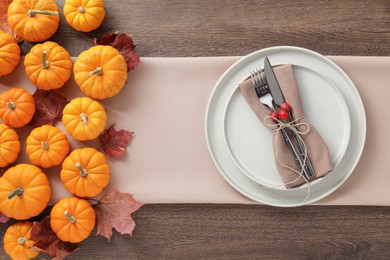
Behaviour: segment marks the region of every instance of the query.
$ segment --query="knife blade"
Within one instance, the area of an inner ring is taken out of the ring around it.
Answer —
[[[264,61],[264,68],[266,80],[272,97],[273,97],[274,103],[280,107],[281,107],[282,103],[286,102],[279,84],[274,72],[271,64],[267,56]],[[310,159],[306,153],[301,139],[296,132],[293,131],[293,135],[296,142],[302,158],[305,158],[305,169],[303,172],[308,174],[307,178],[314,177],[315,173],[311,163]],[[290,112],[289,116],[292,120],[293,118]]]
[[[269,88],[275,104],[276,104],[280,107],[283,102],[285,102],[285,100],[279,84],[269,60],[267,56],[264,61],[264,67],[265,75]]]

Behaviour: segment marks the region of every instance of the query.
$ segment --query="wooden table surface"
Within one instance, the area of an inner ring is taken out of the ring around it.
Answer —
[[[80,33],[73,30],[67,25],[62,14],[60,28],[52,39],[67,48],[73,57],[91,46],[93,39],[107,32],[122,31],[133,35],[138,52],[144,57],[199,56],[220,56],[245,55],[256,50],[277,45],[291,45],[305,47],[327,55],[390,56],[390,2],[386,0],[338,0],[322,1],[308,0],[250,1],[138,0],[105,0],[107,16],[101,27],[92,33]],[[133,215],[137,225],[132,236],[122,236],[115,232],[109,243],[104,237],[92,235],[80,245],[80,249],[66,259],[260,259],[388,259],[390,255],[390,207],[336,206],[308,206],[296,208],[278,208],[260,205],[206,204],[160,204],[146,205]],[[24,55],[30,50],[31,44],[24,42],[22,47]],[[7,225],[0,225],[1,238]],[[0,259],[8,258],[0,248]],[[63,1],[56,1],[62,10]]]

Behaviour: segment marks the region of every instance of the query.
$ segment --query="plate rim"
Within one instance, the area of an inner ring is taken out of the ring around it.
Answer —
[[[363,101],[355,85],[343,69],[327,57],[315,51],[300,47],[283,45],[281,46],[276,46],[260,49],[243,56],[231,65],[219,78],[215,84],[209,96],[207,104],[204,122],[205,124],[204,131],[207,147],[214,165],[228,184],[243,196],[248,198],[254,201],[268,205],[280,207],[294,207],[301,206],[313,203],[328,196],[340,187],[351,175],[359,162],[365,146],[367,131],[367,121]],[[314,56],[323,62],[325,62],[332,66],[343,78],[350,87],[350,91],[354,93],[356,98],[354,101],[356,107],[360,109],[363,113],[359,114],[361,127],[361,132],[358,137],[361,143],[355,152],[355,158],[350,166],[349,173],[342,178],[338,178],[337,181],[332,188],[323,193],[317,198],[303,201],[299,203],[274,203],[259,199],[245,191],[233,182],[232,177],[227,176],[221,168],[214,155],[212,149],[208,135],[210,106],[212,106],[213,97],[218,89],[218,87],[228,74],[232,73],[240,63],[257,55],[260,53],[271,52],[276,52],[278,51],[285,51],[302,52],[309,55]]]

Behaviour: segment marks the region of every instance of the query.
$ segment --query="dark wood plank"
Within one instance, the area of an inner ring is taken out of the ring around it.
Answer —
[[[295,1],[286,0],[272,1],[231,1],[227,0],[205,1],[179,0],[106,0],[107,17],[101,28],[93,32],[85,34],[74,31],[66,23],[63,16],[59,30],[52,39],[68,49],[74,57],[92,45],[94,37],[117,30],[132,34],[141,56],[220,56],[243,55],[261,48],[278,45],[291,45],[305,47],[327,55],[357,55],[390,56],[390,2],[386,0],[368,1],[364,0],[324,1],[309,0]],[[145,205],[134,215],[137,225],[132,237],[122,236],[115,232],[110,242],[100,236],[93,235],[80,245],[80,249],[67,259],[205,259],[256,259],[260,258],[297,259],[387,259],[390,254],[390,207],[360,207],[310,206],[288,209],[256,205],[185,204],[169,205]],[[21,45],[25,55],[32,46],[26,42]],[[7,225],[0,225],[0,236],[4,234]],[[0,248],[0,259],[6,259],[4,251]],[[61,9],[64,1],[57,1]]]
[[[207,1],[177,0],[106,0],[107,16],[101,27],[97,30],[88,34],[76,32],[68,26],[62,14],[60,28],[52,39],[65,47],[74,56],[91,46],[93,37],[97,37],[107,32],[122,31],[133,35],[139,52],[144,56],[220,56],[243,55],[262,48],[277,45],[293,45],[312,49],[326,55],[370,55],[375,56],[390,55],[390,15],[390,2],[385,0],[379,1],[354,0],[332,1],[303,0],[299,1],[282,0],[276,1],[261,0],[257,1],[231,1],[227,0]],[[24,54],[28,51],[32,44],[23,43]],[[63,1],[57,1],[62,10]]]

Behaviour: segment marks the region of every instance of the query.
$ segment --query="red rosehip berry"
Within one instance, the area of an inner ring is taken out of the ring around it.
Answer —
[[[283,102],[281,105],[281,109],[286,111],[289,112],[291,111],[291,107],[287,102]]]
[[[279,113],[276,111],[272,111],[274,112],[270,112],[269,115],[273,120],[275,120],[279,118]]]
[[[281,109],[279,112],[279,119],[283,120],[287,120],[289,116],[289,113],[285,110]]]

